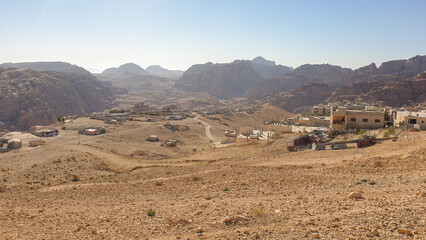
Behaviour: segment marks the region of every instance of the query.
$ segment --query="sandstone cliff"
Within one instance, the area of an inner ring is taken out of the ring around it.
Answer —
[[[0,68],[0,121],[7,125],[16,127],[16,129],[24,130],[34,125],[39,125],[48,124],[55,121],[58,116],[69,115],[83,115],[91,112],[104,110],[113,106],[114,97],[110,89],[106,87],[92,76],[87,76],[61,72],[48,71],[40,72],[28,69],[8,69]]]
[[[222,99],[226,99],[243,96],[246,92],[248,90],[255,85],[262,82],[268,78],[273,77],[280,76],[285,73],[291,72],[293,70],[288,67],[280,65],[276,65],[275,62],[266,60],[260,57],[256,57],[253,61],[245,60],[237,60],[231,63],[219,64],[210,63],[194,65],[184,72],[181,78],[176,82],[175,87],[180,90],[198,92],[207,92],[212,95]]]

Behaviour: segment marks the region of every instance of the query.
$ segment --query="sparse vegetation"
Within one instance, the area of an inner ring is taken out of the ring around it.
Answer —
[[[147,211],[147,215],[150,217],[154,217],[156,215],[156,211],[152,209],[148,209]]]
[[[253,207],[251,210],[252,213],[256,216],[260,216],[265,214],[266,213],[266,209],[263,207]]]

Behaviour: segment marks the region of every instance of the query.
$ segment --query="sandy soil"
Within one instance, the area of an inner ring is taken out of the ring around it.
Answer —
[[[357,149],[354,145],[344,150],[286,152],[286,139],[276,139],[269,141],[249,141],[242,139],[233,144],[219,148],[213,147],[212,141],[227,139],[222,133],[227,127],[217,122],[201,118],[176,122],[190,127],[189,131],[173,132],[163,127],[163,122],[127,122],[123,125],[107,126],[107,133],[99,136],[78,136],[76,129],[80,126],[104,124],[96,120],[80,119],[65,126],[58,137],[44,138],[47,145],[33,148],[27,146],[26,141],[37,137],[25,134],[24,148],[0,155],[0,239],[426,239],[426,132],[406,132],[401,134],[396,142],[386,141],[364,149]],[[185,141],[177,148],[161,148],[161,142],[171,137]],[[157,134],[162,141],[153,143],[145,140],[151,134]],[[361,193],[362,199],[349,199],[348,195],[353,192]],[[192,152],[194,145],[199,151]]]

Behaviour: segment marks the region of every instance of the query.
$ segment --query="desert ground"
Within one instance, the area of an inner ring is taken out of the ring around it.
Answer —
[[[81,117],[67,124],[59,123],[49,126],[60,129],[58,137],[40,138],[28,133],[9,133],[8,137],[15,136],[23,139],[23,148],[0,154],[0,239],[426,239],[426,132],[402,132],[395,141],[387,140],[361,150],[351,145],[348,149],[336,150],[288,152],[286,135],[266,141],[239,139],[233,144],[219,144],[226,138],[223,131],[244,124],[248,127],[261,120],[242,114],[224,120],[228,125],[199,116],[175,122],[189,127],[189,130],[173,132],[163,126],[165,121],[159,118],[154,122],[127,121],[122,125],[108,125],[106,134],[95,136],[77,135],[77,129],[82,126],[104,126],[104,122]],[[162,147],[161,143],[170,138],[182,140],[183,144],[173,148]],[[46,144],[36,147],[28,147],[28,141],[41,138]],[[158,135],[161,142],[147,142],[147,137],[153,134]]]

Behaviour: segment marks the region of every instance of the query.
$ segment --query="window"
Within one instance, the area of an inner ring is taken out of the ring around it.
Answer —
[[[368,122],[368,119],[364,119],[361,121],[365,122]]]
[[[341,121],[344,122],[345,122],[345,118],[342,118]]]
[[[351,121],[354,122],[356,121],[356,118],[351,118]]]
[[[380,123],[380,119],[375,119],[375,123]]]
[[[417,123],[416,119],[409,119],[409,124],[416,124]]]

